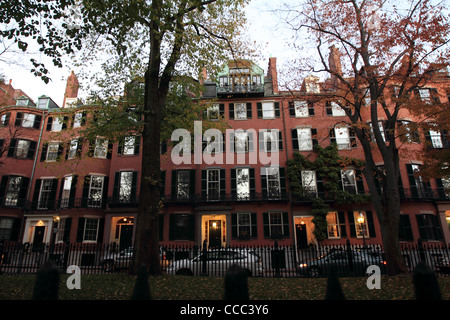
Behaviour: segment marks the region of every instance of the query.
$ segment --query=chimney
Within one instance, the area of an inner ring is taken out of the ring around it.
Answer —
[[[328,49],[330,49],[329,58],[329,68],[332,73],[331,76],[331,85],[333,90],[338,88],[340,83],[339,80],[335,74],[342,76],[342,68],[341,64],[340,53],[338,49],[333,45]]]
[[[77,98],[79,86],[79,83],[77,78],[73,71],[71,71],[71,73],[67,80],[63,103],[63,107],[65,107],[67,97],[68,98]]]
[[[273,94],[277,94],[279,93],[278,88],[277,74],[276,63],[276,57],[270,57],[269,60],[268,72],[268,76],[271,80],[273,88]]]

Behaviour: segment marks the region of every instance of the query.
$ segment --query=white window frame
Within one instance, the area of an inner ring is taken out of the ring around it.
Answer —
[[[341,172],[341,178],[343,191],[349,192],[349,193],[353,194],[353,193],[348,191],[348,188],[354,188],[355,192],[354,194],[358,194],[357,184],[356,177],[356,171],[352,169],[342,169]],[[348,177],[350,179],[344,179],[344,177]],[[351,181],[350,176],[353,180],[353,182]]]
[[[78,149],[78,145],[79,143],[78,138],[76,139],[71,140],[68,154],[67,158],[68,160],[73,159],[77,156],[76,155]]]
[[[190,175],[191,175],[189,170],[180,170],[178,171],[177,172],[177,199],[184,200],[185,200],[189,199],[190,195],[190,183],[191,183],[190,179]]]
[[[136,136],[128,136],[124,138],[124,140],[122,154],[123,155],[135,155],[135,152]]]
[[[48,207],[49,203],[48,203],[50,195],[52,190],[53,184],[53,179],[42,179],[41,182],[38,200],[37,209],[40,210],[44,210],[48,209]]]
[[[284,224],[287,223],[283,221],[283,213],[281,212],[268,212],[269,235],[270,236],[272,236],[274,233],[273,227],[276,227],[281,229],[280,234],[284,236]]]
[[[252,214],[248,212],[244,212],[246,213],[237,213],[237,217],[236,218],[237,224],[236,228],[237,232],[237,237],[243,236],[240,233],[244,233],[242,234],[251,238],[253,237],[252,232],[252,226],[254,223],[252,220]],[[241,218],[243,218],[243,221],[241,221]],[[249,232],[246,235],[245,232]]]
[[[275,111],[275,103],[273,102],[262,102],[262,118],[265,119],[274,119],[276,118]],[[267,114],[268,113],[270,114]]]
[[[207,169],[207,187],[206,189],[208,200],[219,200],[221,191],[220,188],[220,169]],[[210,173],[214,173],[215,171],[217,179],[215,180],[210,180],[211,176],[210,177]],[[214,189],[210,187],[216,185],[217,187],[217,194],[211,194]]]
[[[250,172],[249,168],[237,168],[236,171],[236,186],[237,200],[247,200],[250,196]],[[239,188],[244,189],[246,189],[244,192],[240,192]],[[244,171],[246,171],[246,174],[239,174],[243,172]],[[242,183],[246,184],[246,187],[242,185]],[[239,187],[240,181],[241,181],[241,187]],[[246,180],[242,178],[247,177]]]
[[[277,167],[267,167],[266,170],[267,191],[268,198],[271,199],[276,199],[280,197],[281,195],[281,188],[280,175],[279,168]],[[270,191],[272,190],[271,185],[277,187],[272,189],[274,190],[277,189],[277,193],[278,194],[274,195],[274,191]]]
[[[63,123],[63,121],[61,121],[61,118],[57,116],[56,115],[53,119],[52,124],[51,131],[55,132],[59,132],[62,131]]]
[[[64,237],[66,221],[67,221],[66,218],[60,218],[57,228],[55,241],[56,243],[60,243],[64,241]]]
[[[31,141],[29,140],[22,139],[18,139],[16,144],[15,151],[15,157],[19,159],[25,159],[27,158],[29,149],[30,149]]]
[[[62,185],[62,190],[60,202],[60,207],[63,208],[67,208],[69,205],[70,194],[72,186],[73,176],[74,175],[68,175],[70,176],[65,176]]]
[[[345,110],[337,103],[333,101],[331,101],[332,116],[335,117],[346,116]]]
[[[33,128],[36,116],[35,114],[27,113],[23,113],[22,122],[21,126],[25,128]]]
[[[95,208],[100,208],[102,205],[103,197],[103,193],[105,177],[104,176],[96,175],[91,175],[89,186],[88,201],[88,207]],[[100,187],[95,185],[95,184],[97,180],[100,181],[101,179],[101,185]],[[99,194],[100,195],[99,200],[97,194]]]
[[[98,241],[98,235],[100,220],[99,218],[85,218],[84,222],[83,237],[83,242],[89,243],[88,242],[94,243]]]
[[[96,139],[94,151],[94,157],[96,158],[105,159],[107,158],[108,150],[108,140],[100,137],[97,137]]]
[[[309,105],[308,101],[294,101],[294,105],[295,115],[296,118],[305,118],[309,117]]]
[[[130,203],[131,201],[131,197],[133,178],[133,171],[120,171],[119,176],[119,202],[122,203]]]
[[[438,149],[443,148],[443,142],[442,135],[441,131],[429,130],[429,134],[432,145],[432,147]]]
[[[328,212],[327,217],[326,215],[327,227],[327,235],[328,239],[339,239],[341,238],[341,234],[339,218],[338,212],[334,211],[332,212]],[[333,215],[332,219],[331,215]]]
[[[368,226],[367,215],[365,211],[353,211],[354,220],[356,236],[358,238],[369,238],[369,231]],[[362,215],[364,219],[364,229],[360,222],[358,222],[358,218]]]
[[[53,162],[57,161],[60,143],[58,142],[51,142],[47,145],[46,162]]]
[[[267,152],[277,152],[279,149],[278,142],[279,144],[278,138],[279,140],[279,131],[277,130],[264,130],[266,131],[262,131],[263,135],[264,147],[264,151]],[[268,144],[270,141],[270,149],[268,148]]]
[[[310,170],[302,170],[301,173],[302,184],[304,192],[308,195],[312,195],[311,194],[316,198],[318,193],[316,176],[316,171]]]
[[[234,120],[247,120],[247,104],[245,103],[235,103],[234,106]]]
[[[245,153],[249,152],[249,136],[247,131],[237,130],[234,133],[234,152],[237,153]]]
[[[339,151],[340,150],[346,150],[351,149],[350,137],[349,128],[347,127],[336,127],[334,128],[335,132],[335,140]]]
[[[304,128],[297,128],[298,145],[299,151],[309,151],[313,150],[313,145],[311,128],[307,128],[303,127]]]
[[[5,203],[4,201],[5,206],[17,206],[20,192],[22,185],[23,181],[23,177],[21,176],[10,176],[8,180],[8,183],[6,188],[5,197]]]
[[[81,127],[82,123],[83,113],[81,112],[77,112],[74,116],[74,120],[73,127],[76,128]]]

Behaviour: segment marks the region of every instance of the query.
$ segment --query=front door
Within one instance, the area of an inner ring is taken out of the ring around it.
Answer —
[[[44,241],[45,229],[47,228],[44,226],[36,226],[35,229],[33,240],[33,248],[34,250],[38,250],[40,248]]]
[[[222,221],[220,220],[210,220],[209,223],[209,247],[212,248],[217,248],[221,247],[221,245],[222,239],[221,241],[222,233],[222,225],[221,227]]]
[[[302,249],[306,248],[308,244],[307,239],[307,233],[306,224],[298,224],[296,225],[296,229],[297,247],[301,249]]]
[[[126,249],[132,245],[133,227],[133,225],[121,225],[120,236],[120,250]]]

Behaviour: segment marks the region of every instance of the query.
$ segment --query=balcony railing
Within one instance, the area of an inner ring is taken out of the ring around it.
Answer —
[[[217,87],[217,93],[218,95],[229,94],[254,94],[259,95],[264,93],[264,87],[262,84],[258,84],[254,83],[255,84],[243,85],[225,85],[221,87]]]

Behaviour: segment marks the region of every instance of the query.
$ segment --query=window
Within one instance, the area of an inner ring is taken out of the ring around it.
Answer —
[[[191,192],[190,185],[190,180],[191,172],[187,170],[178,170],[180,171],[176,171],[177,179],[177,193],[176,195],[178,200],[186,200],[190,198],[190,190]]]
[[[226,76],[223,76],[219,77],[219,84],[220,88],[227,87],[228,85],[228,77]]]
[[[426,198],[429,194],[429,183],[426,183],[419,174],[420,170],[420,166],[416,164],[407,164],[407,171],[410,184],[411,192],[411,196],[414,198]]]
[[[249,134],[245,131],[240,130],[236,130],[234,133],[234,152],[238,153],[239,152],[249,152],[249,148],[250,140]]]
[[[55,241],[58,242],[62,242],[66,240],[65,238],[66,226],[67,218],[61,218],[59,221],[56,232],[56,236]]]
[[[25,159],[28,157],[28,152],[30,148],[31,142],[32,141],[24,140],[17,140],[17,144],[16,148],[15,155],[16,158]]]
[[[316,172],[314,171],[310,171],[304,170],[306,171],[301,171],[302,184],[304,192],[304,195],[314,198],[317,197],[317,189]]]
[[[350,169],[346,169],[348,170],[341,170],[341,174],[342,184],[343,190],[349,193],[353,194],[357,194],[357,186],[356,182],[355,171]]]
[[[398,120],[399,133],[401,140],[406,142],[413,143],[413,142],[418,143],[420,142],[420,138],[418,133],[417,130],[417,125],[413,122],[406,120],[400,120],[399,122]]]
[[[50,161],[49,162],[58,160],[58,156],[60,155],[60,144],[57,142],[50,142],[52,143],[48,143],[45,157],[46,161]],[[46,148],[44,148],[43,153],[45,149]]]
[[[327,229],[328,237],[329,239],[333,239],[340,238],[340,232],[339,217],[337,212],[329,212],[326,217],[327,225]]]
[[[271,119],[275,118],[275,112],[274,103],[272,102],[263,102],[262,105],[262,115],[263,119]]]
[[[207,109],[207,113],[208,119],[213,120],[218,120],[220,115],[220,111],[219,106],[218,104],[212,106]]]
[[[277,168],[266,168],[267,178],[267,193],[269,198],[278,198],[280,195],[280,182],[279,169]]]
[[[94,207],[96,208],[101,207],[102,203],[103,192],[104,182],[104,177],[102,176],[97,176],[93,175],[90,179],[89,187],[88,200],[88,206],[90,207]]]
[[[95,144],[94,153],[94,157],[97,158],[107,159],[108,149],[108,140],[101,138],[97,138]]]
[[[295,117],[297,118],[301,118],[308,117],[310,114],[311,116],[311,111],[309,104],[307,101],[295,101],[294,103],[295,113]],[[312,109],[313,112],[315,110],[313,109]]]
[[[362,211],[355,211],[353,212],[355,227],[356,233],[356,237],[359,238],[368,238],[369,236],[369,231],[367,217],[366,212]]]
[[[232,216],[232,232],[233,238],[246,239],[256,238],[257,234],[256,213],[237,213]]]
[[[234,106],[234,119],[239,120],[246,120],[247,118],[247,104],[245,103],[235,103]]]
[[[25,113],[23,114],[22,123],[22,127],[29,128],[33,128],[36,117],[36,115],[32,114]]]
[[[1,114],[0,121],[0,127],[8,126],[11,113],[9,112],[7,113],[6,113],[2,115]]]
[[[220,169],[208,169],[207,172],[207,194],[208,200],[219,200],[220,194]]]
[[[73,176],[68,176],[63,179],[63,183],[61,196],[60,201],[60,207],[63,208],[68,208],[69,206],[70,195],[71,193],[72,188]]]
[[[91,218],[86,218],[84,221],[84,226],[83,241],[90,242],[95,242],[97,241],[99,225],[99,219]]]
[[[118,193],[120,203],[127,203],[131,202],[132,191],[133,173],[134,172],[120,172],[119,175],[119,195]]]
[[[194,223],[194,215],[190,214],[171,214],[170,217],[169,240],[194,240],[194,232],[195,228]]]
[[[344,116],[346,116],[345,110],[337,103],[332,101],[328,101],[326,107],[326,111],[327,115],[335,117]]]
[[[289,232],[288,213],[286,212],[263,212],[264,226],[264,236],[269,237],[273,239],[278,239],[289,236]]]
[[[5,206],[15,206],[19,205],[19,197],[23,182],[24,177],[16,176],[10,176],[7,183],[5,198],[5,203],[4,201]]]
[[[441,132],[439,131],[430,130],[429,133],[433,148],[443,148],[442,138],[441,136]]]
[[[37,207],[37,209],[41,210],[45,210],[48,209],[49,205],[54,205],[50,203],[52,190],[53,188],[53,184],[54,180],[52,179],[42,179],[41,181],[39,195]]]
[[[139,154],[140,142],[140,136],[130,136],[123,138],[123,140],[119,143],[118,150],[118,154],[125,155],[130,155],[130,156]]]
[[[236,189],[237,199],[240,200],[244,200],[249,199],[250,195],[250,170],[247,168],[240,168],[236,169]]]
[[[378,126],[384,143],[385,142],[386,142],[385,134],[384,129],[384,125],[383,121],[378,121]],[[376,142],[375,137],[373,130],[373,125],[374,124],[370,123],[370,127],[372,136],[372,140]]]
[[[434,102],[437,103],[439,103],[438,92],[437,94],[437,89],[433,88],[419,88],[418,91],[419,96],[422,101],[428,104],[430,104]]]
[[[0,240],[10,240],[12,235],[13,228],[14,222],[14,218],[0,217]]]
[[[79,112],[75,114],[73,120],[73,128],[77,128],[82,126],[83,124],[84,126],[85,118],[85,114],[80,112]]]
[[[279,135],[281,132],[275,129],[271,129],[273,130],[265,130],[261,132],[263,136],[263,146],[262,150],[266,152],[274,152],[279,150]]]
[[[67,159],[73,159],[78,155],[80,155],[82,146],[81,141],[80,139],[72,139],[70,143],[69,150],[67,155]]]
[[[64,121],[59,117],[53,117],[48,120],[52,119],[51,124],[51,131],[58,132],[60,132],[63,128]]]
[[[440,225],[438,216],[431,214],[420,214],[416,215],[418,227],[419,227],[420,238],[423,240],[442,240],[442,233]]]
[[[331,143],[336,143],[338,148],[338,150],[345,150],[349,149],[354,148],[357,146],[356,141],[356,137],[354,136],[354,132],[351,128],[345,127],[336,127],[330,130],[330,139]]]
[[[309,151],[313,149],[313,144],[311,132],[311,128],[299,128],[297,129],[298,141],[298,150],[301,151]]]

